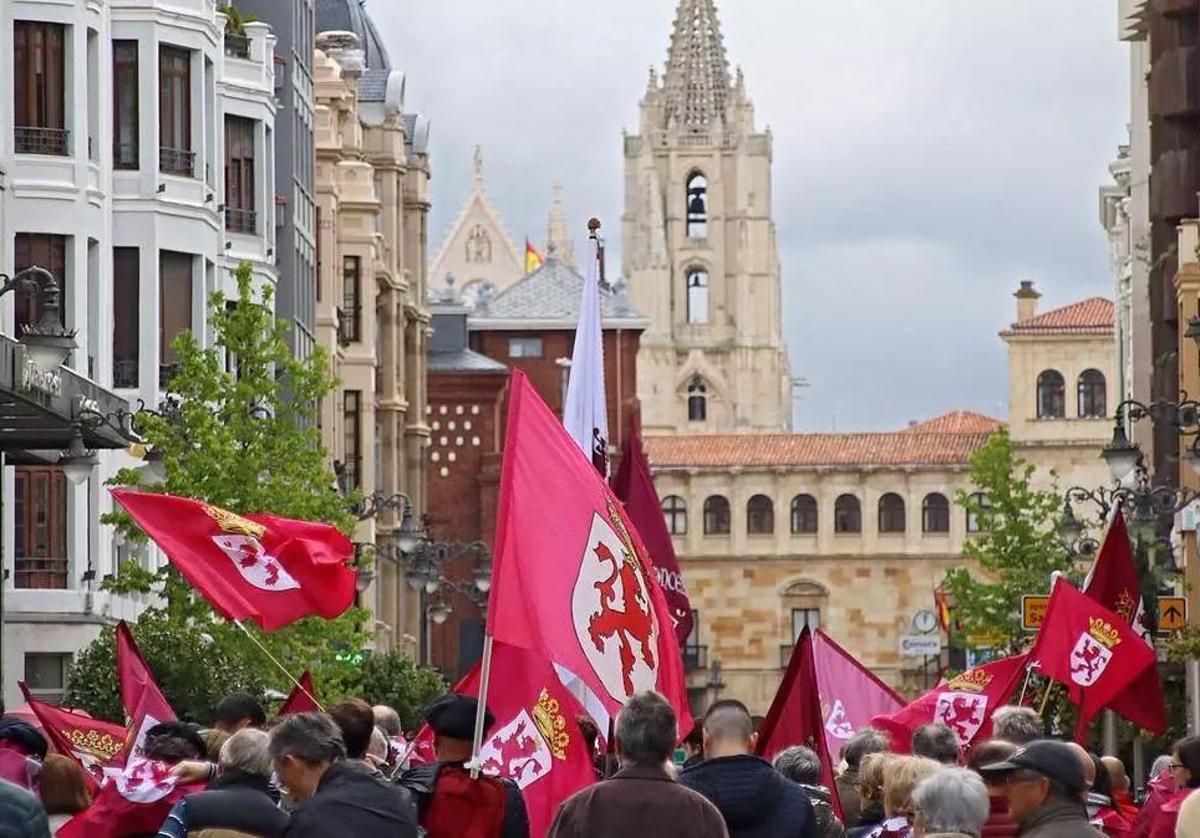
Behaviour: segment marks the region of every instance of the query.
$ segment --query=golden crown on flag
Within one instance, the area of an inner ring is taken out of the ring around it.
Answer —
[[[1120,632],[1113,625],[1103,618],[1099,617],[1090,617],[1088,633],[1098,642],[1110,649],[1111,649],[1121,642]]]
[[[204,504],[203,511],[210,516],[224,532],[235,533],[253,537],[261,537],[266,531],[266,527],[262,525],[249,520],[237,514],[215,506]]]
[[[570,743],[570,737],[566,730],[566,720],[560,711],[560,706],[558,701],[549,695],[547,689],[543,688],[540,693],[537,704],[531,710],[535,724],[549,747],[554,757],[563,760],[566,756],[566,751]]]
[[[106,762],[124,747],[123,741],[105,733],[99,733],[93,730],[69,729],[64,728],[60,731],[71,743],[75,749],[100,758]]]
[[[982,669],[972,669],[958,675],[948,681],[948,687],[952,690],[959,690],[971,692],[982,692],[993,679],[993,675]]]

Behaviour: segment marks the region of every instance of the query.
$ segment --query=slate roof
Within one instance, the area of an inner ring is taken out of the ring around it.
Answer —
[[[317,33],[328,31],[349,31],[357,35],[364,53],[365,66],[371,70],[386,71],[391,69],[390,60],[382,39],[365,7],[365,0],[316,0],[315,11]]]
[[[1101,297],[1093,297],[1033,317],[1028,320],[1012,323],[1008,329],[1001,333],[1001,336],[1057,333],[1074,334],[1112,334],[1114,329],[1114,301]]]
[[[481,354],[468,349],[462,349],[448,352],[431,352],[427,354],[427,368],[430,373],[506,373],[508,369],[506,365]]]
[[[999,420],[974,411],[954,410],[904,429],[904,433],[985,433],[989,434],[998,430],[1002,424]]]
[[[561,323],[564,328],[573,329],[579,320],[579,308],[584,280],[580,274],[550,254],[542,267],[490,298],[480,297],[469,320],[472,329],[494,327],[499,320],[505,323]],[[602,316],[605,326],[612,321],[627,321],[631,327],[635,325],[646,325],[646,318],[632,307],[621,293],[610,291],[602,293]]]
[[[385,101],[388,80],[392,71],[387,69],[380,69],[368,68],[359,76],[357,91],[359,100],[365,102],[381,102]]]

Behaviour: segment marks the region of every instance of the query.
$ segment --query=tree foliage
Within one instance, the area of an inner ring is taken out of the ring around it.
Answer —
[[[384,704],[394,708],[400,713],[403,728],[407,731],[417,730],[422,721],[422,710],[432,700],[446,691],[447,685],[438,673],[433,669],[416,665],[406,656],[397,651],[386,654],[366,656],[361,669],[360,696],[373,704]]]
[[[162,453],[166,479],[148,484],[145,469],[122,469],[109,483],[204,500],[239,513],[263,512],[292,518],[328,522],[349,534],[357,523],[351,509],[357,498],[340,495],[316,422],[319,405],[335,386],[324,350],[318,347],[303,361],[292,357],[284,324],[273,318],[270,287],[253,293],[250,265],[242,264],[236,272],[238,299],[230,302],[219,291],[209,299],[209,325],[213,339],[207,349],[190,330],[177,336],[174,345],[179,364],[168,385],[170,395],[157,413],[138,415],[138,430],[153,450]],[[155,604],[144,612],[132,631],[165,693],[181,716],[203,722],[217,699],[235,688],[261,693],[266,686],[287,693],[292,684],[238,626],[221,620],[170,565],[150,572],[131,557],[103,587],[118,594],[156,594]],[[362,609],[352,609],[334,621],[309,617],[268,635],[251,624],[245,627],[293,675],[310,668],[321,700],[357,693],[363,674],[350,652],[365,648],[370,637],[360,628],[370,615]],[[71,673],[68,701],[102,717],[120,719],[111,629],[78,656]],[[147,538],[120,509],[103,517],[136,546]]]
[[[943,582],[954,608],[954,619],[970,634],[1002,634],[1014,640],[1020,635],[1020,596],[1047,593],[1052,572],[1071,573],[1074,564],[1054,529],[1062,501],[1057,493],[1034,489],[1030,484],[1035,467],[1016,454],[1006,428],[997,431],[970,459],[970,477],[976,488],[973,492],[958,491],[955,503],[977,522],[978,532],[970,536],[964,545],[964,555],[978,565],[978,572],[965,567],[951,570]]]

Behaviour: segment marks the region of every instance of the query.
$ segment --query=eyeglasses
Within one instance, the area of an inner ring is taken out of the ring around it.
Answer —
[[[1168,769],[1173,770],[1185,768],[1184,763],[1174,760],[1168,763]]]

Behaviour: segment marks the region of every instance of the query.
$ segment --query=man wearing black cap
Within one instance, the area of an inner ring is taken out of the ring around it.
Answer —
[[[1064,743],[1047,740],[1033,742],[1004,761],[983,766],[978,770],[986,777],[1001,777],[1005,780],[1010,815],[1020,824],[1019,835],[1028,838],[1102,838],[1102,834],[1090,825],[1083,802],[1086,784],[1082,765],[1073,750]]]
[[[482,775],[472,780],[464,763],[471,758],[475,721],[478,705],[476,698],[448,693],[425,708],[425,719],[434,733],[434,750],[437,761],[414,768],[400,777],[398,783],[417,797],[419,822],[431,838],[457,838],[466,832],[466,827],[490,822],[499,825],[501,838],[529,838],[528,818],[523,798],[517,785],[510,780]],[[484,735],[492,727],[495,718],[484,708]]]

